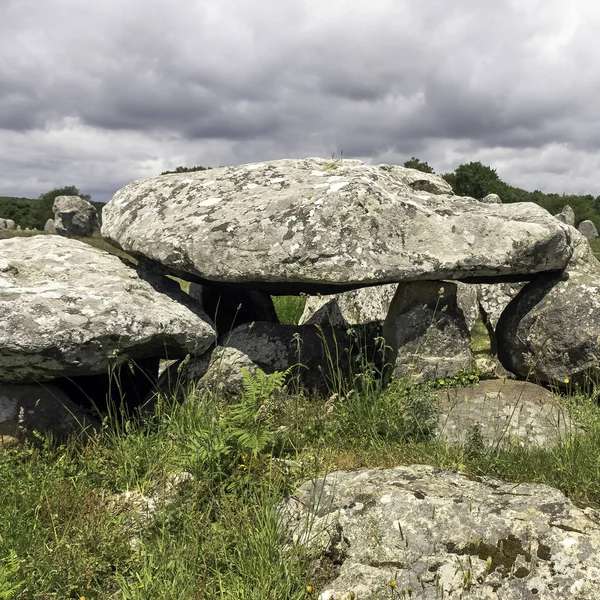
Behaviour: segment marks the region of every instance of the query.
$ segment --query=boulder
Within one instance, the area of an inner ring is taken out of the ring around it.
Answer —
[[[320,600],[347,598],[378,600],[386,598],[405,598],[458,600],[465,598],[499,600],[538,598],[545,600],[598,600],[600,596],[600,513],[596,510],[577,506],[558,490],[543,484],[508,483],[488,477],[482,478],[424,465],[360,471],[338,471],[305,483],[280,508],[282,523],[290,538],[310,547],[320,558],[322,571],[332,577],[318,596]]]
[[[44,229],[45,232],[51,234],[56,234],[57,232],[53,219],[48,219],[45,224]]]
[[[423,281],[401,284],[398,288],[390,307],[383,329],[383,336],[386,342],[391,348],[391,355],[387,358],[395,377],[411,377],[416,380],[444,378],[454,376],[463,369],[470,370],[472,365],[472,356],[470,346],[470,335],[463,311],[457,306],[457,284],[446,282]]]
[[[9,219],[0,218],[0,231],[5,230],[15,230],[15,223],[13,220]]]
[[[88,201],[77,196],[57,196],[53,205],[53,210],[55,217],[54,222],[56,233],[63,236],[70,237],[76,236],[81,237],[90,237],[98,228],[98,215],[95,207]]]
[[[264,321],[279,322],[272,298],[268,294],[258,291],[222,288],[218,286],[202,285],[191,283],[188,294],[199,301],[204,310],[212,319],[219,334],[224,334],[228,333],[237,326],[255,321]]]
[[[212,323],[197,302],[181,291],[176,283],[167,278],[128,266],[117,257],[78,241],[56,236],[0,239],[0,382],[21,382],[45,381],[66,377],[106,374],[109,367],[124,359],[141,360],[164,357],[175,358],[191,354],[201,354],[213,343],[215,335]]]
[[[392,165],[370,166],[356,160],[329,161],[311,158],[302,160],[291,159],[163,176],[134,182],[117,192],[103,211],[102,236],[131,254],[154,261],[173,274],[201,283],[239,284],[274,294],[301,293],[333,293],[366,286],[417,280],[512,277],[530,278],[531,273],[563,269],[572,254],[565,225],[534,203],[488,204],[467,197],[453,197],[450,186],[440,177]]]
[[[219,344],[213,352],[206,372],[200,381],[201,386],[220,393],[224,397],[238,397],[243,390],[241,368],[253,373],[259,368],[268,374],[289,369],[288,382],[292,391],[302,388],[319,393],[338,391],[340,383],[352,377],[364,357],[374,361],[377,357],[375,347],[366,347],[346,329],[308,325],[295,326],[269,322],[257,322],[236,327],[229,335],[220,338]],[[191,361],[186,368],[201,373],[205,366],[204,357]]]
[[[598,232],[595,225],[592,221],[588,220],[583,220],[579,225],[578,229],[581,234],[587,238],[599,238]]]
[[[480,381],[478,386],[440,390],[435,393],[438,403],[438,437],[451,443],[468,444],[480,439],[483,445],[508,448],[515,445],[544,447],[557,444],[568,435],[577,431],[566,412],[550,391],[532,383],[500,379]]]
[[[0,383],[0,444],[4,445],[18,441],[32,435],[34,431],[44,434],[48,433],[55,437],[61,437],[89,426],[99,427],[97,422],[78,406],[72,402],[64,392],[53,384],[10,384]]]
[[[481,202],[489,204],[502,204],[502,200],[501,199],[497,194],[493,193],[487,195],[479,201]]]
[[[573,209],[569,205],[565,205],[562,210],[559,214],[555,215],[555,217],[564,223],[570,226],[575,226],[575,215]]]
[[[586,375],[591,376],[594,382],[600,373],[599,365],[600,349],[600,263],[596,260],[586,239],[574,229],[570,227],[575,248],[574,255],[565,272],[558,274],[541,274],[525,286],[506,308],[499,319],[496,329],[498,344],[498,356],[504,366],[511,372],[537,381],[562,385],[565,381],[582,384],[586,382]]]

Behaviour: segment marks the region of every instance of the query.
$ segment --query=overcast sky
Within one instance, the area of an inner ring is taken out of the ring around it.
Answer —
[[[336,156],[399,164],[414,155],[429,162],[439,174],[451,170],[463,162],[480,161],[497,169],[501,179],[525,189],[600,195],[600,62],[599,58],[600,2],[577,0],[253,0],[0,0],[0,195],[34,197],[53,188],[73,184],[97,200],[109,200],[117,189],[136,179],[154,176],[179,165],[229,165],[287,157]]]

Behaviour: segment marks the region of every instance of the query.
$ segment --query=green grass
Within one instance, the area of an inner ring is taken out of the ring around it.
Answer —
[[[273,300],[278,317],[282,324],[297,325],[302,314],[306,303],[306,298],[302,296],[274,296]]]
[[[600,260],[600,238],[595,238],[593,239],[588,239],[588,241],[591,247],[595,257]]]
[[[555,449],[526,448],[492,449],[475,444],[462,447],[439,443],[432,436],[436,420],[431,388],[395,381],[385,389],[370,375],[356,378],[352,391],[322,399],[284,393],[282,374],[260,375],[246,378],[245,394],[238,404],[225,404],[209,394],[190,391],[182,405],[161,395],[152,414],[127,416],[106,415],[101,431],[81,433],[61,444],[40,438],[0,450],[0,598],[31,599],[77,598],[178,599],[304,599],[306,584],[318,590],[325,577],[302,548],[283,545],[275,508],[302,481],[338,468],[388,467],[401,464],[425,463],[518,482],[542,482],[558,487],[576,501],[600,506],[600,410],[592,399],[574,395],[564,400],[565,407],[577,413],[586,427],[581,436],[567,435]],[[156,497],[158,507],[152,519],[123,498],[129,490],[134,498]],[[172,475],[184,472],[192,475],[169,496],[161,495]]]

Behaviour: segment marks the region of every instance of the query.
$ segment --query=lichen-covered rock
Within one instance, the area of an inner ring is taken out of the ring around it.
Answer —
[[[288,379],[291,389],[302,388],[323,393],[336,386],[340,379],[348,378],[352,373],[360,356],[376,359],[376,348],[364,347],[361,340],[346,329],[308,325],[295,326],[269,322],[256,322],[240,326],[219,340],[219,345],[213,350],[207,372],[200,381],[201,386],[218,392],[225,397],[235,397],[241,395],[243,384],[241,368],[253,373],[259,368],[268,374],[278,371],[286,371],[291,368]]]
[[[119,357],[141,360],[151,358],[184,356],[188,353],[201,354],[214,342],[214,332],[211,322],[196,301],[180,291],[179,286],[167,278],[127,266],[119,258],[80,242],[57,236],[37,236],[0,240],[0,381],[9,382],[47,381],[59,378],[107,373],[108,368]]]
[[[565,205],[562,210],[559,214],[555,215],[555,217],[564,223],[570,226],[575,226],[575,215],[573,209],[569,205]]]
[[[479,600],[519,600],[538,598],[546,600],[599,600],[600,595],[600,514],[594,509],[575,506],[564,494],[548,485],[504,482],[490,478],[470,477],[451,471],[428,466],[417,465],[382,470],[340,471],[306,483],[280,507],[282,519],[294,539],[309,546],[330,564],[322,566],[326,572],[333,570],[335,579],[324,586],[319,598],[323,600],[346,597],[364,600],[378,600],[392,597],[391,581],[395,581],[394,596],[427,600],[472,598]]]
[[[529,382],[494,379],[480,382],[478,386],[440,390],[435,393],[438,403],[438,437],[456,444],[477,444],[479,439],[486,445],[492,444],[496,447],[509,447],[516,444],[541,447],[555,444],[577,430],[565,410],[557,401],[553,394],[546,389]]]
[[[81,237],[90,237],[98,227],[98,216],[96,208],[88,201],[77,196],[57,196],[53,205],[53,210],[55,217],[54,222],[56,233],[63,236],[70,237],[76,236]]]
[[[597,229],[595,225],[592,221],[588,220],[583,220],[579,225],[578,229],[581,234],[587,238],[598,238],[599,236]]]
[[[491,204],[502,204],[502,201],[498,194],[492,193],[491,193],[482,198],[480,201],[484,203]]]
[[[523,275],[563,268],[572,254],[565,226],[534,203],[486,204],[470,198],[451,196],[450,186],[439,177],[391,165],[368,166],[357,160],[330,161],[312,158],[301,160],[283,160],[165,176],[134,182],[117,192],[103,211],[102,235],[135,256],[143,256],[184,277],[195,277],[198,281],[243,284],[272,293],[333,293],[364,286],[415,280]]]
[[[57,439],[73,432],[89,426],[95,426],[99,428],[99,424],[77,405],[59,388],[51,384],[10,384],[0,383],[0,444],[4,445],[20,441],[27,437],[32,437],[35,431],[43,434],[50,433]]]
[[[407,283],[399,285],[383,327],[383,335],[392,352],[388,359],[395,377],[410,377],[416,380],[444,378],[454,376],[463,369],[470,370],[472,363],[472,356],[470,346],[470,334],[464,314],[457,304],[457,284],[446,282],[423,281]]]
[[[558,274],[540,274],[524,287],[514,300],[507,306],[497,324],[498,356],[504,366],[513,373],[545,383],[561,384],[566,380],[583,384],[588,374],[594,382],[600,373],[600,264],[595,258],[587,240],[574,229],[570,227],[575,251],[565,272]]]

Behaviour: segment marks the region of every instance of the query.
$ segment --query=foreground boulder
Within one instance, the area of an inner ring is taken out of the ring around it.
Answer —
[[[598,238],[599,236],[597,229],[594,223],[590,220],[583,220],[579,225],[578,229],[581,234],[587,238]]]
[[[103,374],[121,358],[140,360],[166,356],[173,358],[184,356],[188,353],[201,354],[214,342],[214,332],[211,322],[197,302],[182,292],[177,284],[169,279],[127,266],[119,258],[80,242],[56,236],[37,236],[0,240],[0,382],[46,381],[66,377]]]
[[[423,281],[403,284],[399,285],[383,327],[383,336],[386,342],[391,348],[391,355],[387,357],[393,374],[397,377],[411,377],[418,381],[425,379],[435,379],[455,376],[461,369],[470,370],[472,365],[472,356],[470,346],[470,333],[463,312],[457,305],[457,284],[446,282]]]
[[[514,373],[544,383],[561,384],[570,382],[584,384],[588,375],[593,383],[600,374],[600,263],[596,260],[586,239],[571,227],[575,253],[565,272],[561,274],[541,274],[525,286],[503,312],[497,325],[498,356],[505,368]]]
[[[60,235],[68,237],[90,237],[98,228],[98,216],[96,208],[88,201],[77,196],[57,196],[53,205],[55,231]]]
[[[386,598],[458,599],[521,600],[533,598],[548,600],[599,600],[600,593],[600,514],[591,508],[581,509],[559,491],[546,485],[505,483],[491,478],[469,477],[455,472],[427,466],[418,465],[383,470],[339,471],[305,484],[281,508],[283,518],[293,538],[309,546],[320,555],[324,572],[332,573],[332,580],[319,595],[320,600],[347,598],[374,600]]]
[[[241,284],[275,294],[296,293],[332,293],[369,285],[427,279],[521,276],[526,280],[531,273],[564,269],[572,253],[565,226],[534,203],[486,204],[470,198],[452,196],[451,187],[440,177],[392,165],[368,166],[357,160],[330,161],[313,158],[301,160],[283,160],[180,174],[172,174],[134,182],[117,192],[103,211],[102,235],[129,253],[157,262],[170,272],[202,282]]]

